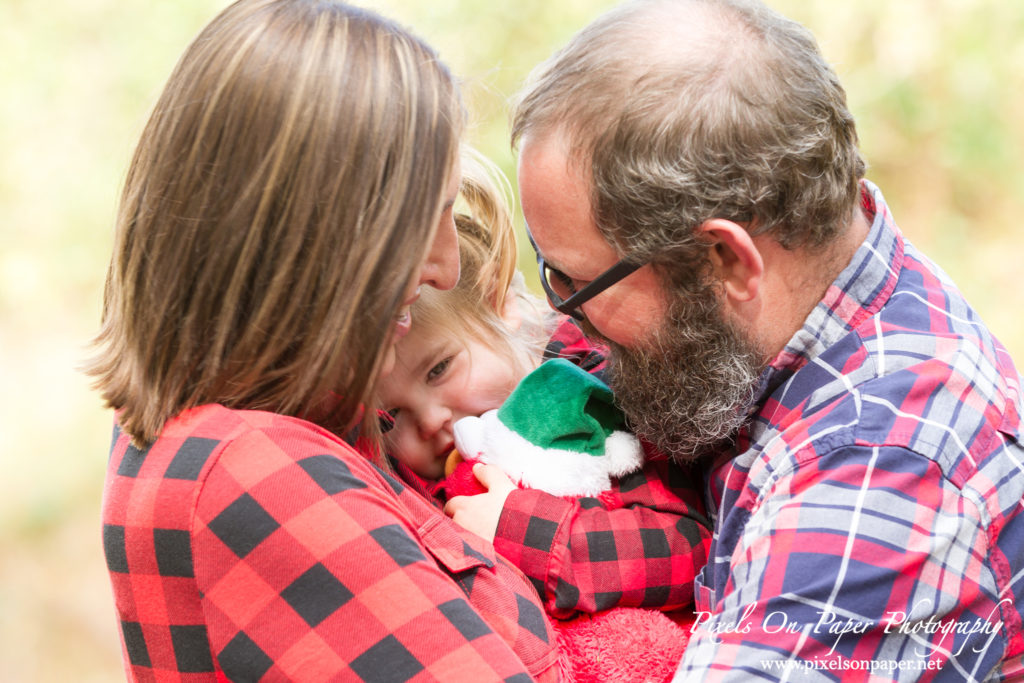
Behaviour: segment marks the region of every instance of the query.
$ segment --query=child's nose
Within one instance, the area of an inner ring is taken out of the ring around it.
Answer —
[[[428,410],[424,411],[419,424],[421,438],[425,440],[430,439],[441,430],[446,427],[450,427],[452,416],[451,410],[444,406],[433,406]]]

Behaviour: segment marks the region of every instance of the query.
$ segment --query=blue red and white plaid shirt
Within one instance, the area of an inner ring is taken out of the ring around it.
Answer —
[[[283,680],[444,681],[555,681],[558,675],[553,633],[534,590],[518,570],[496,555],[491,545],[445,518],[434,506],[380,469],[333,434],[306,421],[269,413],[209,405],[189,410],[169,421],[155,443],[141,451],[115,429],[102,510],[104,548],[119,618],[126,673],[130,680],[161,681]]]
[[[861,205],[872,226],[866,242],[766,373],[759,403],[734,452],[724,455],[709,472],[708,502],[716,523],[710,561],[697,581],[696,598],[703,621],[684,656],[676,680],[843,680],[1019,680],[1022,675],[1024,582],[1024,448],[1020,445],[1021,379],[1007,354],[945,275],[902,238],[877,187],[864,182]]]

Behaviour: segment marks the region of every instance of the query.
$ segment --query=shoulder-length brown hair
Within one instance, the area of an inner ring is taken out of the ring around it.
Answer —
[[[186,408],[208,403],[317,418],[334,428],[351,423],[372,388],[403,294],[424,254],[440,209],[443,190],[457,153],[464,116],[455,81],[427,44],[374,13],[329,0],[240,0],[223,11],[195,38],[173,72],[145,128],[130,167],[120,205],[97,354],[87,369],[108,404],[119,411],[119,424],[140,445],[154,440],[167,420]],[[336,396],[325,413],[325,398]]]

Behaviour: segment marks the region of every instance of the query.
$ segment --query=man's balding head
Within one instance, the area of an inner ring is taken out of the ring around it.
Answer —
[[[755,230],[769,232],[785,247],[825,246],[851,218],[865,164],[857,149],[857,136],[841,85],[807,30],[758,2],[742,0],[637,0],[617,7],[582,30],[569,44],[536,70],[515,107],[512,140],[522,145],[555,134],[567,139],[572,158],[590,179],[594,219],[609,242],[635,259],[678,263],[699,250],[694,229],[714,216],[755,225]]]

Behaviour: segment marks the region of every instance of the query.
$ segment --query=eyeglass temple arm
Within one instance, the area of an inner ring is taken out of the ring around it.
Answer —
[[[612,283],[619,281],[640,268],[644,265],[621,261],[603,273],[580,290],[564,300],[563,305],[558,307],[560,311],[563,306],[569,308],[577,308],[605,290]]]

